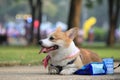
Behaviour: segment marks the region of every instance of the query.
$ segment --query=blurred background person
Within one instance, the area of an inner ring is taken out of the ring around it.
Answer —
[[[26,20],[24,20],[24,24],[25,32],[25,37],[28,42],[28,45],[30,43],[31,35],[30,36],[31,30],[31,24]]]
[[[3,26],[1,22],[0,24],[0,44],[6,44],[7,40],[7,37],[6,30]]]
[[[88,41],[91,45],[93,43],[94,39],[94,31],[93,26],[92,26],[89,31],[88,34]]]

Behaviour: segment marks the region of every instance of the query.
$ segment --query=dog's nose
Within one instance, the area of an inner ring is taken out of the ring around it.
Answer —
[[[40,45],[42,45],[42,41],[40,39],[39,44]]]

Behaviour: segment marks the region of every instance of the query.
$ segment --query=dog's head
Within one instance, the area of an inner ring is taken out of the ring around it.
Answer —
[[[54,33],[49,34],[47,38],[45,39],[40,40],[39,43],[40,44],[42,48],[40,52],[41,53],[46,53],[54,51],[56,51],[67,48],[67,46],[68,48],[70,44],[76,36],[78,32],[78,28],[73,28],[65,32],[62,32],[61,27],[59,27],[55,30],[57,31],[52,32]]]

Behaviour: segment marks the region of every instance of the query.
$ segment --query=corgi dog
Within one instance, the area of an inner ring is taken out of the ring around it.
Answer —
[[[41,45],[41,49],[40,53],[47,53],[47,55],[45,59],[43,61],[45,65],[45,68],[48,64],[48,72],[51,74],[61,74],[63,75],[72,74],[79,69],[84,65],[89,63],[92,62],[100,62],[102,61],[100,57],[95,53],[89,50],[80,48],[80,49],[75,45],[74,41],[73,41],[76,36],[77,36],[78,32],[79,29],[77,28],[73,28],[65,32],[62,32],[61,27],[58,27],[55,31],[48,35],[49,36],[45,39],[40,40],[39,43]]]

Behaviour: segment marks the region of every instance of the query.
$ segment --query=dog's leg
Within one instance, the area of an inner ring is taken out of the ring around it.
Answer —
[[[58,74],[59,73],[58,69],[54,66],[49,66],[48,68],[49,74]]]
[[[74,73],[77,69],[78,68],[69,68],[67,69],[63,69],[60,73],[60,74],[65,75],[69,75]]]
[[[77,68],[76,68],[74,64],[69,65],[65,66],[61,72],[59,73],[63,75],[68,75],[72,74],[77,70],[79,69]]]

